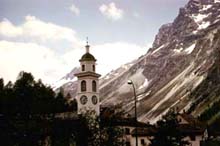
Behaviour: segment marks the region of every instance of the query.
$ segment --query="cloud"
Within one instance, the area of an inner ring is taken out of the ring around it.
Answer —
[[[79,16],[80,12],[79,8],[77,8],[73,3],[70,8],[69,8],[72,13],[77,16]]]
[[[0,23],[0,34],[4,36],[11,37],[16,37],[22,35],[22,33],[23,33],[21,28],[14,26],[9,20],[5,19],[1,22]]]
[[[17,76],[20,71],[24,71],[31,72],[37,79],[41,78],[44,82],[49,83],[53,83],[56,78],[60,77],[60,75],[65,73],[65,66],[62,62],[62,61],[55,53],[52,49],[32,43],[24,43],[5,41],[0,41],[0,77],[2,77],[7,81],[11,80],[15,81]]]
[[[146,53],[148,48],[143,47],[136,44],[129,43],[125,42],[117,42],[113,43],[108,43],[97,45],[96,44],[92,50],[91,48],[91,50],[98,61],[98,66],[97,71],[98,71],[103,75],[107,74],[109,72],[113,69],[116,69],[122,65],[127,63],[136,59],[142,55]]]
[[[82,46],[82,42],[76,37],[76,32],[72,29],[54,24],[49,22],[45,22],[33,16],[28,15],[28,16],[25,17],[25,21],[20,25],[16,26],[9,21],[10,20],[4,19],[4,20],[0,22],[0,35],[5,37],[12,38],[21,38],[21,37],[26,40],[45,42],[50,41],[50,42],[65,41],[73,43],[78,46]]]
[[[38,45],[33,43],[25,43],[5,41],[0,41],[0,77],[2,77],[7,81],[11,80],[15,81],[17,76],[20,71],[24,71],[31,72],[37,79],[40,78],[45,82],[51,84],[58,80],[66,74],[75,67],[79,66],[79,60],[85,52],[85,48],[77,49],[73,49],[63,55],[58,55],[53,49],[43,46]],[[90,52],[96,57],[97,61],[97,72],[102,74],[103,76],[112,70],[117,68],[121,65],[129,62],[139,57],[147,52],[147,48],[139,46],[134,44],[130,44],[125,42],[117,42],[113,43],[108,43],[91,46]]]
[[[33,16],[26,16],[24,22],[20,25],[15,25],[5,18],[0,24],[0,34],[4,39],[0,41],[0,77],[2,77],[7,81],[11,80],[15,81],[17,76],[20,71],[25,71],[30,72],[37,78],[41,78],[45,82],[51,84],[58,80],[75,67],[80,65],[79,60],[85,52],[84,45],[83,41],[76,36],[76,32],[72,29],[67,27],[60,26],[49,22],[45,22]],[[147,48],[135,44],[124,42],[112,42],[114,43],[95,44],[91,45],[91,53],[96,57],[98,61],[97,71],[103,75],[104,75],[113,69],[117,69],[121,65],[136,59],[147,52]],[[66,48],[66,43],[70,44],[68,51],[63,52],[61,53],[53,47],[57,45],[57,41],[63,41],[63,48]],[[45,41],[45,43],[39,43],[32,40],[38,40]],[[23,41],[23,38],[26,38],[26,41]],[[11,38],[13,39],[6,39]]]
[[[117,8],[114,2],[111,2],[111,3],[107,5],[103,4],[99,7],[100,12],[105,16],[110,19],[114,20],[118,20],[122,18],[124,13],[125,12],[121,9]]]
[[[107,74],[109,72],[114,69],[116,69],[122,65],[127,63],[136,59],[142,55],[146,53],[148,48],[136,45],[136,44],[129,43],[123,42],[115,42],[113,43],[108,43],[93,45],[91,45],[90,52],[94,55],[97,60],[97,72],[103,75]],[[79,64],[78,61],[81,56],[85,53],[85,50],[81,50],[83,49],[79,50],[73,50],[70,52],[63,56],[66,62],[68,62],[67,64],[73,63],[73,59],[71,58],[77,58],[74,60],[74,64]]]

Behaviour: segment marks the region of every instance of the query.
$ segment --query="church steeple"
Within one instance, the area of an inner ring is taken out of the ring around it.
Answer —
[[[102,75],[97,74],[96,71],[96,60],[94,56],[89,52],[90,47],[88,43],[88,37],[86,43],[85,49],[86,47],[86,53],[82,56],[80,60],[79,59],[81,66],[81,72],[74,75],[78,78],[78,82],[77,99],[77,104],[78,108],[77,109],[79,114],[82,113],[87,110],[91,110],[95,111],[98,116],[100,111],[99,106],[99,86],[98,82],[99,80],[98,78]]]
[[[90,45],[88,43],[88,39],[87,37],[87,42],[85,43],[87,43],[85,47],[86,48],[86,52],[81,58],[79,61],[81,62],[88,61],[92,61],[96,62],[96,60],[94,56],[88,51],[90,51],[89,48],[90,50]]]

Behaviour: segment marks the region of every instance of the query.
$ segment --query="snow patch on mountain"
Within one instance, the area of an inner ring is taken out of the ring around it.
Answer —
[[[207,13],[209,14],[204,13],[206,14],[196,13],[198,14],[192,14],[191,18],[193,19],[198,26],[197,30],[194,30],[193,32],[195,35],[198,31],[199,30],[207,28],[210,24],[210,22],[209,21],[205,21],[205,19],[211,15],[213,13]],[[202,10],[211,8],[211,5],[208,5],[208,6],[202,9]]]
[[[61,87],[62,87],[62,85],[69,83],[75,82],[77,79],[75,76],[73,79],[69,78],[67,79],[63,78],[60,80],[52,84],[52,88],[55,90],[56,90]]]
[[[150,95],[151,91],[151,90],[146,93],[147,94],[142,94],[138,96],[137,101],[140,101]]]
[[[176,53],[181,53],[183,49],[182,47],[178,49],[177,49],[172,50]]]
[[[205,11],[211,8],[213,6],[211,5],[203,5],[203,9],[200,11]]]
[[[152,54],[154,54],[160,50],[160,49],[164,47],[164,45],[161,45],[161,46],[157,48],[157,49],[152,52]]]
[[[137,89],[142,89],[147,87],[149,83],[148,79],[145,79],[144,83]]]
[[[198,13],[200,14],[193,14],[192,17],[196,23],[199,23],[200,22],[209,16],[209,13],[208,15],[206,14],[202,14]]]
[[[198,30],[204,29],[208,27],[210,24],[209,20],[208,22],[203,22],[199,25]]]
[[[121,67],[126,70],[130,68],[133,64],[134,63],[129,63],[127,64],[121,66]]]
[[[195,44],[193,44],[184,50],[187,54],[191,54],[195,47]]]
[[[220,21],[220,19],[216,19],[213,23],[216,23]],[[219,16],[220,18],[220,15]]]

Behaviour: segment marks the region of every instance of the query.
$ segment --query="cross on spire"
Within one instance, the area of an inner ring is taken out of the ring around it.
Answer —
[[[88,37],[86,37],[86,43],[88,46]]]
[[[86,37],[86,53],[89,53],[89,49],[90,47],[88,41],[88,37]]]

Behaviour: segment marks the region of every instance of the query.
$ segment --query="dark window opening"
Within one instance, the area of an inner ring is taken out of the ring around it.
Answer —
[[[83,80],[81,83],[81,90],[82,92],[86,91],[86,81]]]
[[[85,71],[85,65],[82,65],[82,71]]]
[[[141,144],[144,145],[145,145],[145,140],[143,139],[141,139]]]
[[[92,91],[95,92],[97,91],[97,88],[96,81],[92,81]]]
[[[125,134],[128,135],[130,134],[130,129],[129,128],[125,128]]]
[[[95,73],[95,65],[93,65],[93,70]]]
[[[190,136],[191,141],[195,141],[196,139],[197,138],[193,135]]]
[[[131,146],[130,142],[128,141],[126,141],[126,146]]]

